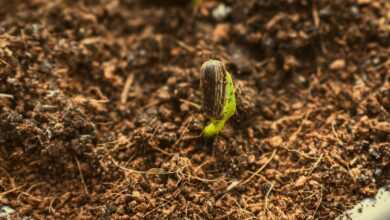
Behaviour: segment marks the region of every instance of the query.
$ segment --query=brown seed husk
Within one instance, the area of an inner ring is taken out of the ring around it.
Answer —
[[[200,80],[203,98],[202,103],[203,110],[207,116],[213,118],[217,119],[221,119],[222,117],[223,108],[225,100],[226,73],[226,69],[224,65],[221,61],[215,60],[209,60],[204,63],[201,68],[201,75]]]

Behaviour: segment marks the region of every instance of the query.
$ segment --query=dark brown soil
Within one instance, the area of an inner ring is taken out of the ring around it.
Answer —
[[[386,0],[325,0],[321,1],[291,0],[199,1],[200,5],[192,5],[191,1],[77,0],[0,0],[0,204],[16,210],[12,219],[125,219],[332,219],[364,198],[374,195],[379,188],[390,183],[390,2]],[[211,141],[198,137],[206,121],[200,109],[199,72],[201,64],[209,58],[223,59],[232,74],[239,89],[239,111],[220,136]],[[232,11],[217,21],[213,13],[221,3]]]

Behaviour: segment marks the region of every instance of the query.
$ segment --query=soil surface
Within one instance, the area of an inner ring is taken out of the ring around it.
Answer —
[[[0,205],[15,210],[10,219],[269,219],[333,219],[363,199],[374,195],[380,187],[390,184],[390,2],[386,0],[345,0],[341,1],[279,0],[212,1],[168,0],[143,1],[129,0],[28,0],[0,0]],[[238,91],[238,111],[219,137],[207,140],[199,136],[207,120],[200,108],[199,72],[201,64],[211,58],[223,60],[232,74]]]

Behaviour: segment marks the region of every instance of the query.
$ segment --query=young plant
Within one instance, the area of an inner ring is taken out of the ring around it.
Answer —
[[[234,87],[232,77],[230,73],[226,70],[225,66],[221,61],[215,60],[209,60],[204,63],[201,68],[201,75],[200,79],[203,98],[202,106],[205,114],[210,120],[209,124],[203,129],[203,136],[209,138],[217,135],[223,130],[224,126],[228,119],[234,115],[236,111],[236,100]]]

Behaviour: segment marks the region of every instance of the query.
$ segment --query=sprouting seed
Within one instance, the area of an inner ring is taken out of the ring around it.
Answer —
[[[231,75],[226,69],[224,64],[220,61],[216,60],[208,60],[202,65],[201,70],[201,75],[200,79],[202,92],[202,104],[203,110],[206,116],[210,118],[210,122],[203,130],[203,136],[208,137],[212,137],[220,133],[228,119],[234,115],[236,111],[236,101],[233,82]]]

